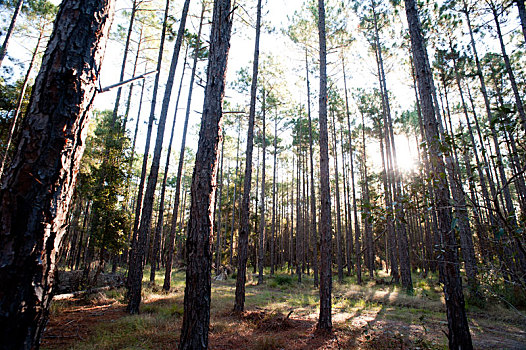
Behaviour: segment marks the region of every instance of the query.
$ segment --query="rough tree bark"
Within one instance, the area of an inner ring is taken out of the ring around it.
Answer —
[[[326,45],[325,10],[324,0],[318,0],[318,24],[320,55],[320,89],[319,102],[320,168],[320,190],[321,206],[320,229],[321,244],[320,245],[320,313],[317,327],[321,330],[326,330],[330,331],[332,329],[331,310],[332,274],[331,268],[332,246],[331,211],[330,197],[329,176],[328,136],[327,123],[327,87],[326,56],[327,52]]]
[[[243,196],[241,207],[241,224],[238,241],[238,267],[236,285],[234,311],[239,312],[244,311],[246,272],[246,268],[248,252],[249,216],[250,193],[252,174],[252,162],[255,114],[256,104],[257,83],[259,63],[259,46],[261,22],[261,0],[258,0],[257,8],[256,31],[253,65],[251,88],[251,96],[248,125],[246,158],[245,175],[244,179]]]
[[[207,81],[198,147],[191,188],[191,198],[190,217],[188,225],[186,286],[185,290],[183,322],[179,349],[207,349],[210,314],[212,254],[211,250],[210,239],[213,232],[214,203],[218,160],[218,146],[221,140],[222,105],[225,88],[225,79],[232,24],[231,0],[215,0],[210,40],[209,58],[207,72]]]
[[[21,128],[21,133],[11,165],[6,171],[0,195],[0,278],[2,285],[0,292],[0,342],[3,348],[18,349],[37,348],[48,317],[57,258],[61,241],[65,232],[65,221],[85,145],[86,128],[96,92],[96,84],[114,12],[114,0],[64,0],[56,17],[54,29],[43,58],[42,67],[36,79],[28,111]]]
[[[183,38],[187,15],[189,10],[190,0],[185,0],[182,11],[181,18],[167,81],[163,99],[161,111],[158,122],[158,127],[154,152],[144,196],[140,220],[134,252],[130,261],[129,268],[130,266],[128,286],[128,302],[127,311],[132,314],[138,313],[141,300],[142,280],[143,274],[144,256],[152,219],[154,197],[158,175],[165,127],[173,83],[181,46]]]
[[[405,0],[406,14],[410,33],[411,43],[421,105],[421,110],[424,120],[425,132],[432,171],[434,175],[434,194],[439,226],[439,233],[444,243],[440,257],[443,286],[445,297],[449,332],[448,336],[450,349],[473,349],[465,308],[459,265],[458,252],[458,245],[452,229],[452,215],[450,205],[450,197],[448,185],[445,175],[446,171],[440,146],[440,138],[437,119],[435,113],[432,94],[433,80],[420,23],[417,7],[415,0]]]

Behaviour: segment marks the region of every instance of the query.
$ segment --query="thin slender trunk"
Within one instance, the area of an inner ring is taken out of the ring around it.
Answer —
[[[524,0],[515,0],[518,10],[521,23],[522,30],[525,41],[526,41],[526,10]]]
[[[274,273],[275,267],[275,246],[276,240],[275,236],[276,232],[276,196],[277,158],[277,134],[278,116],[276,111],[274,123],[274,143],[273,147],[274,149],[273,172],[272,197],[272,215],[271,238],[271,254],[270,271],[271,277]]]
[[[351,216],[350,199],[349,201],[350,193],[350,188],[348,190],[347,204],[348,208],[347,223],[347,238],[347,275],[350,276],[352,269],[352,254],[354,246],[353,242],[352,221]],[[350,117],[348,97],[347,82],[346,74],[345,63],[343,55],[342,56],[342,67],[344,80],[345,98],[345,102],[346,116],[348,129],[349,147],[350,161],[351,173],[353,168],[352,159],[352,141],[350,121]],[[348,186],[353,188],[353,197],[355,193],[354,186],[354,177]],[[343,143],[343,137],[342,140]]]
[[[133,0],[129,23],[125,45],[119,80],[119,82],[123,82],[126,68],[127,59],[129,50],[135,17],[137,9],[137,0]],[[118,112],[122,91],[122,86],[118,86],[113,112],[112,114],[113,118],[113,123],[115,123],[117,119]],[[124,125],[123,126],[123,130],[125,130]]]
[[[259,234],[259,254],[258,265],[259,269],[258,278],[258,284],[263,284],[264,255],[265,256],[264,246],[266,229],[265,210],[265,191],[266,169],[266,96],[265,89],[263,89],[262,100],[262,161],[261,194],[261,206]]]
[[[197,45],[194,49],[194,58],[189,86],[184,124],[183,129],[179,159],[175,199],[172,220],[168,245],[167,259],[165,265],[165,276],[163,284],[163,288],[166,292],[170,290],[171,278],[171,273],[173,261],[173,254],[176,225],[176,220],[179,203],[179,197],[182,178],[182,169],[184,164],[184,160],[189,118],[190,116],[192,98],[197,66],[199,59],[201,40],[201,36],[206,6],[205,2],[203,2],[196,44]],[[174,117],[174,126],[175,124],[175,115]],[[186,60],[183,66],[185,66]]]
[[[230,266],[233,266],[233,251],[234,249],[233,244],[234,240],[235,220],[237,191],[239,164],[240,137],[241,117],[238,117],[237,143],[236,158],[236,164],[234,182],[234,191],[232,199],[232,218],[231,222],[230,245],[230,251],[229,262]]]
[[[178,92],[170,137],[169,145],[168,145],[161,191],[161,195],[159,205],[159,213],[155,230],[154,241],[152,252],[153,258],[151,260],[150,283],[155,284],[155,274],[159,260],[160,246],[164,223],[164,207],[166,186],[168,175],[171,156],[171,152],[178,111],[183,82],[184,80],[188,48],[188,46],[185,53],[185,59],[183,65],[183,70],[181,76]],[[191,100],[191,92],[189,92],[189,97]],[[192,75],[196,73],[192,70]]]
[[[508,75],[510,84],[514,95],[517,109],[519,115],[523,130],[526,131],[526,115],[520,92],[519,91],[513,70],[511,64],[503,39],[500,23],[498,19],[497,9],[496,9],[495,5],[492,5],[492,11],[497,31],[497,34],[500,45],[503,58],[505,63],[506,71]]]
[[[247,137],[246,161],[242,201],[241,208],[241,222],[238,241],[238,267],[236,285],[234,311],[239,312],[244,311],[246,274],[246,268],[248,253],[248,238],[250,226],[249,219],[250,194],[252,175],[252,167],[254,128],[254,123],[256,106],[257,83],[259,64],[259,46],[261,23],[261,6],[262,1],[258,0],[257,7],[256,31],[251,89],[251,94],[249,115]]]
[[[337,148],[336,127],[336,123],[334,113],[334,111],[331,111],[332,116],[333,136],[333,152],[335,171],[335,181],[336,203],[336,217],[337,221],[336,244],[337,255],[336,257],[338,269],[338,282],[343,283],[342,242],[341,215],[340,197],[339,182],[339,176],[338,157]]]
[[[3,60],[6,57],[8,45],[14,31],[17,18],[22,8],[24,0],[18,0],[17,4],[16,2],[15,10],[11,18],[10,26],[9,27],[7,31],[6,36],[2,45],[0,48],[0,67],[2,66]]]
[[[216,274],[217,275],[221,272],[219,272],[222,260],[222,248],[221,231],[222,209],[222,199],[223,179],[224,150],[224,143],[225,135],[223,130],[223,135],[221,145],[221,158],[220,169],[219,190],[217,200],[217,204],[218,212],[217,217],[216,242],[216,260],[215,264]]]
[[[182,44],[185,26],[190,3],[190,0],[185,0],[183,8],[179,27],[174,49],[160,114],[158,121],[157,135],[155,144],[154,153],[151,165],[143,201],[140,220],[135,248],[130,263],[128,294],[128,303],[127,310],[130,314],[134,314],[138,313],[141,300],[141,296],[145,245],[148,238],[151,227],[154,197],[157,182],[165,128],[170,98],[181,46]],[[152,113],[156,112],[152,103]]]
[[[35,48],[33,52],[31,60],[24,79],[19,96],[18,96],[16,109],[12,119],[12,122],[8,137],[4,155],[0,167],[0,180],[3,174],[12,141],[16,127],[19,115],[22,113],[22,106],[25,94],[33,67],[36,60],[37,55],[41,41],[43,37],[44,32],[44,28],[43,26],[39,33],[39,37]]]
[[[309,149],[310,171],[310,180],[311,184],[310,186],[311,194],[310,198],[311,204],[310,226],[313,243],[313,258],[314,280],[314,287],[317,288],[319,283],[318,271],[319,261],[318,262],[319,254],[319,245],[316,219],[317,215],[316,204],[316,194],[314,182],[314,163],[313,140],[313,130],[311,112],[310,82],[309,77],[309,71],[307,50],[305,47],[306,78],[307,84],[307,107],[309,127]]]
[[[134,222],[132,232],[131,249],[130,249],[128,262],[129,268],[133,264],[134,256],[137,246],[137,235],[141,216],[143,201],[144,188],[146,176],[152,131],[155,120],[155,110],[159,85],[159,81],[163,54],[167,27],[169,10],[170,4],[170,0],[166,0],[160,44],[157,61],[156,73],[153,88],[153,93],[151,102],[150,113],[147,129],[145,145],[140,180],[136,200]],[[130,281],[131,267],[128,271],[128,277],[127,284],[129,287]]]

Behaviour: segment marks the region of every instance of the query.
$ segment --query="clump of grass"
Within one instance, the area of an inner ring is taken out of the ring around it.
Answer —
[[[264,336],[264,337],[257,339],[255,344],[254,347],[255,350],[272,350],[279,349],[283,348],[283,344],[281,340],[273,336]]]
[[[285,286],[285,285],[289,286],[293,284],[293,280],[291,276],[289,275],[285,275],[281,274],[279,275],[275,275],[273,279],[273,281],[275,281],[278,286]]]
[[[142,307],[142,312],[149,314],[155,314],[166,318],[169,317],[181,317],[184,312],[184,308],[181,304],[177,303],[172,303],[170,304],[157,305],[155,304],[147,304]]]

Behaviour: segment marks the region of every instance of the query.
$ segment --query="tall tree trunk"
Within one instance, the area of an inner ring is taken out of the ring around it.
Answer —
[[[163,288],[166,292],[170,290],[172,266],[173,262],[174,244],[176,229],[176,222],[179,203],[179,199],[182,177],[182,173],[184,161],[188,125],[191,109],[192,98],[197,66],[199,59],[201,40],[201,36],[205,12],[207,3],[203,2],[196,44],[197,45],[194,49],[194,58],[189,86],[184,124],[183,129],[177,176],[175,200],[168,244],[168,251],[165,266],[165,276],[163,286]],[[174,124],[175,122],[175,115],[174,117]]]
[[[188,49],[188,45],[185,54],[185,59],[183,65],[183,70],[181,76],[176,102],[172,126],[169,143],[167,150],[165,165],[161,190],[161,197],[160,197],[157,222],[154,234],[154,242],[152,250],[152,254],[150,276],[150,283],[155,284],[155,274],[159,260],[161,236],[162,236],[164,223],[164,207],[166,186],[168,175],[171,156],[171,152],[178,111],[183,82],[184,80]],[[191,99],[191,94],[189,94],[189,95]]]
[[[526,42],[526,10],[524,0],[515,0],[518,9],[523,35]]]
[[[259,239],[259,254],[258,265],[259,269],[258,278],[258,284],[263,284],[263,275],[265,251],[264,246],[266,229],[265,210],[265,195],[266,167],[266,95],[265,90],[263,87],[262,102],[262,161],[261,194],[261,211],[260,216]]]
[[[15,10],[11,19],[10,25],[8,29],[2,45],[0,48],[0,67],[2,66],[3,60],[6,57],[8,45],[14,31],[17,18],[22,8],[24,0],[18,0],[15,7]]]
[[[352,254],[354,246],[353,241],[352,222],[350,210],[350,187],[348,190],[347,204],[348,208],[347,223],[347,234],[346,238],[347,242],[346,246],[347,248],[347,275],[350,276],[352,269]],[[345,98],[345,105],[346,115],[348,130],[348,137],[349,141],[348,143],[350,158],[350,169],[353,174],[352,151],[352,141],[350,121],[350,117],[348,95],[346,72],[345,65],[345,61],[342,53],[342,67],[344,80]],[[349,186],[353,188],[353,197],[355,193],[354,187],[354,176]],[[343,137],[342,140],[343,143]]]
[[[238,180],[239,162],[240,138],[241,118],[242,117],[238,116],[237,144],[236,153],[236,164],[234,182],[234,190],[232,200],[232,211],[231,228],[230,235],[229,264],[232,268],[233,264],[234,237],[235,225],[235,220],[237,193]]]
[[[473,349],[465,310],[456,239],[452,230],[452,216],[449,201],[450,200],[447,179],[439,174],[445,174],[445,165],[441,156],[442,152],[440,147],[441,139],[438,128],[438,124],[434,109],[432,92],[433,80],[420,23],[417,7],[415,0],[405,0],[406,14],[408,23],[420,99],[421,109],[425,124],[425,132],[429,149],[428,150],[435,182],[434,193],[437,209],[440,234],[444,244],[441,248],[440,262],[443,266],[443,277],[449,333],[449,348],[454,349]]]
[[[190,217],[188,225],[188,236],[186,244],[187,266],[183,322],[179,349],[186,350],[207,349],[210,314],[211,284],[211,269],[212,259],[210,239],[213,233],[213,213],[218,161],[218,146],[221,141],[222,104],[225,90],[225,77],[229,49],[232,24],[232,16],[230,0],[215,0],[210,40],[209,58],[207,72],[207,81],[196,161],[192,179]]]
[[[135,84],[132,81],[129,88],[127,100],[126,102],[125,111],[122,123],[122,134],[125,134],[128,121],[129,113],[131,105],[131,101]],[[141,51],[141,46],[143,42],[143,32],[144,26],[141,26],[137,47],[133,68],[131,77],[135,77],[137,69]]]
[[[130,18],[125,45],[119,80],[121,83],[124,79],[124,77],[129,50],[135,17],[137,10],[137,0],[133,0],[132,5],[131,13],[130,14]],[[122,91],[122,86],[118,86],[117,92],[112,115],[114,124],[117,119],[118,112]]]
[[[311,181],[310,190],[310,205],[311,214],[310,227],[313,243],[313,258],[314,280],[314,287],[317,288],[319,283],[318,271],[319,261],[318,259],[319,255],[319,245],[316,219],[317,215],[316,206],[316,194],[314,182],[314,167],[313,136],[313,130],[311,112],[310,82],[309,76],[308,53],[306,47],[305,50],[306,77],[307,89],[307,110],[309,126],[309,150],[310,172],[310,183]]]
[[[134,314],[138,313],[141,300],[144,255],[146,242],[149,236],[151,226],[154,198],[160,164],[160,160],[167,116],[174,78],[179,56],[180,49],[182,44],[185,26],[190,3],[190,0],[185,0],[182,11],[180,23],[174,49],[170,68],[163,99],[161,111],[158,121],[158,125],[157,134],[153,157],[144,196],[136,244],[134,251],[133,258],[130,262],[128,299],[129,299],[127,310],[130,314]]]
[[[320,229],[321,242],[320,247],[320,313],[317,327],[321,330],[332,330],[331,307],[332,279],[331,263],[332,259],[332,241],[330,191],[329,180],[329,167],[327,115],[327,88],[326,57],[327,53],[326,44],[325,7],[324,0],[318,0],[318,25],[320,54],[320,84],[319,107],[320,163],[320,182],[321,206]]]
[[[497,34],[500,45],[503,58],[505,63],[506,71],[508,75],[510,84],[514,95],[517,109],[523,129],[526,132],[526,115],[520,92],[519,91],[509,57],[507,53],[502,34],[500,23],[498,19],[497,7],[493,4],[491,8],[497,31]]]
[[[170,3],[170,0],[166,0],[160,43],[157,60],[156,72],[153,88],[153,93],[151,102],[150,113],[147,129],[144,153],[143,158],[140,181],[136,200],[134,222],[132,232],[131,249],[130,249],[128,262],[129,268],[133,264],[135,251],[137,250],[137,235],[141,216],[143,201],[144,187],[146,176],[148,162],[152,131],[155,120],[155,110],[159,86],[159,82],[165,41]],[[130,287],[131,269],[129,269],[128,274],[127,286]]]
[[[219,190],[217,198],[217,205],[218,211],[217,218],[216,241],[216,247],[215,251],[216,257],[215,265],[216,275],[219,275],[222,259],[222,241],[221,232],[222,210],[222,199],[223,179],[224,150],[224,143],[225,135],[223,130],[223,135],[221,145],[221,156],[220,169]]]
[[[0,343],[4,348],[27,349],[37,348],[49,314],[57,258],[64,233],[66,218],[85,144],[86,130],[97,89],[96,85],[114,13],[114,0],[64,0],[61,5],[55,21],[54,29],[43,57],[42,66],[35,82],[27,114],[21,128],[22,132],[11,165],[6,171],[0,195],[0,257],[0,278],[2,285],[0,292]]]
[[[369,273],[371,280],[374,279],[374,251],[373,236],[371,221],[372,220],[371,213],[371,207],[369,187],[368,179],[367,162],[366,150],[365,133],[365,122],[363,112],[362,115],[362,141],[363,175],[363,189],[364,197],[363,201],[365,205],[363,210],[365,215],[364,221],[365,237],[366,258],[365,260]]]
[[[300,156],[300,145],[297,145],[296,150],[297,165],[296,170],[296,175],[297,179],[296,184],[296,253],[295,257],[296,267],[296,273],[298,278],[298,282],[302,282],[302,267],[301,269],[303,254],[303,239],[302,230],[303,232],[301,217],[301,196],[300,192],[301,184],[300,186],[301,180],[300,172],[302,160]]]
[[[19,96],[18,97],[15,112],[12,119],[11,126],[8,136],[5,151],[0,168],[0,179],[2,179],[4,168],[6,164],[7,159],[18,119],[19,116],[22,112],[22,106],[25,94],[28,84],[29,80],[38,52],[40,44],[44,34],[44,26],[40,31],[36,46],[33,52],[31,60],[24,79]]]
[[[252,179],[252,159],[254,131],[254,124],[256,105],[257,83],[259,64],[259,46],[261,23],[261,0],[258,0],[257,7],[256,31],[251,89],[251,94],[249,115],[247,137],[246,161],[242,201],[241,208],[241,222],[238,241],[238,267],[236,285],[234,311],[239,312],[244,311],[246,274],[246,268],[248,253],[248,237],[250,228],[249,215],[251,181]]]
[[[275,273],[275,265],[276,261],[275,252],[276,236],[275,238],[276,230],[276,199],[277,163],[277,136],[278,116],[276,111],[274,123],[274,142],[273,149],[274,147],[273,162],[273,172],[272,195],[272,215],[271,238],[271,253],[270,272],[271,276]]]
[[[343,237],[342,239],[341,220],[341,211],[340,200],[339,179],[338,157],[337,148],[336,125],[334,111],[331,111],[332,116],[333,136],[333,146],[334,154],[333,152],[335,171],[335,181],[336,203],[336,214],[337,224],[336,241],[337,257],[336,257],[338,269],[338,282],[343,284],[343,278],[342,245]]]

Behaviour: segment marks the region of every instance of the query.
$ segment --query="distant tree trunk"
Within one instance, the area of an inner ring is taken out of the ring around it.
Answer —
[[[220,167],[219,190],[217,198],[217,202],[218,213],[217,218],[216,241],[216,249],[215,254],[216,252],[215,271],[218,276],[222,260],[222,243],[221,236],[222,206],[221,204],[222,200],[223,178],[224,151],[224,130],[221,145],[221,158]]]
[[[445,167],[440,146],[441,139],[438,128],[438,124],[435,114],[432,92],[433,80],[420,23],[417,7],[415,0],[405,0],[406,13],[409,26],[413,55],[421,105],[422,114],[424,118],[426,135],[429,155],[432,159],[430,163],[434,174],[434,195],[437,209],[440,234],[444,242],[440,258],[443,274],[444,290],[449,330],[448,336],[450,349],[473,349],[465,310],[461,276],[460,275],[457,243],[452,228],[452,216],[449,202],[450,198],[447,179],[439,174],[445,174]]]
[[[85,145],[86,129],[96,93],[96,85],[114,13],[114,0],[64,0],[61,5],[55,21],[55,26],[42,61],[42,66],[35,82],[28,111],[21,128],[22,132],[11,165],[5,173],[3,185],[0,191],[0,257],[0,279],[2,283],[0,290],[0,343],[4,348],[27,349],[37,348],[49,314],[57,257],[65,229],[66,217]]]
[[[133,81],[130,85],[127,98],[124,116],[122,124],[122,134],[125,134],[128,121],[129,114],[133,92],[135,85]],[[144,26],[141,26],[137,47],[133,68],[131,77],[135,77],[137,69],[141,51],[141,47],[143,40],[143,32]]]
[[[130,267],[133,263],[135,250],[137,249],[137,236],[142,209],[143,201],[144,187],[146,176],[152,131],[155,120],[155,112],[161,67],[165,41],[168,19],[170,0],[166,0],[162,30],[157,60],[156,72],[153,88],[153,93],[151,102],[150,113],[147,129],[144,153],[143,158],[140,181],[136,200],[134,222],[132,233],[131,248],[129,254],[128,264]],[[129,288],[130,282],[131,272],[129,269],[127,284]]]
[[[318,25],[320,52],[320,84],[319,107],[320,161],[321,207],[320,230],[321,241],[320,250],[320,313],[317,327],[321,330],[332,330],[331,309],[332,277],[331,265],[332,253],[331,205],[330,200],[329,171],[328,138],[327,121],[327,101],[326,44],[325,11],[325,7],[324,0],[318,0]]]
[[[17,105],[12,119],[11,126],[7,140],[5,151],[0,168],[0,179],[2,179],[4,170],[15,130],[19,115],[22,113],[22,106],[24,99],[25,94],[33,67],[36,60],[40,44],[44,34],[44,27],[40,31],[36,46],[33,52],[31,60],[24,79],[19,96],[17,100]]]
[[[350,202],[350,187],[348,190],[348,196],[346,199],[348,209],[347,218],[347,234],[346,238],[347,244],[346,243],[347,251],[346,259],[347,261],[347,275],[350,277],[353,266],[352,261],[352,254],[354,246],[353,242],[353,238]],[[352,141],[350,121],[350,117],[348,95],[346,72],[345,65],[345,61],[342,55],[342,67],[344,80],[345,98],[345,105],[346,115],[348,130],[348,143],[349,149],[348,153],[350,154],[350,161],[349,161],[352,174],[353,174],[353,167],[352,160],[353,162],[352,151]],[[353,188],[353,197],[355,193],[354,186],[354,177],[352,177],[352,181],[349,186]],[[343,137],[342,140],[343,143]]]
[[[132,5],[130,16],[130,20],[128,28],[127,34],[124,51],[119,80],[121,83],[124,79],[124,77],[129,50],[135,17],[137,10],[137,0],[133,0]],[[113,123],[117,120],[118,111],[123,87],[119,86],[117,90],[116,98],[115,100],[113,112]]]
[[[244,311],[246,274],[246,268],[248,253],[248,238],[250,227],[249,216],[250,194],[252,175],[252,159],[253,147],[254,125],[256,105],[257,83],[259,63],[259,46],[261,23],[261,0],[258,0],[257,7],[256,31],[251,89],[251,96],[248,125],[247,140],[246,161],[243,192],[243,197],[241,207],[241,222],[238,241],[238,267],[236,285],[234,311],[239,312]]]
[[[238,116],[237,144],[236,153],[236,164],[234,182],[234,191],[232,199],[232,211],[231,228],[230,235],[229,264],[232,268],[233,264],[233,252],[234,248],[233,245],[234,241],[235,221],[236,206],[237,192],[238,179],[239,165],[239,161],[240,139],[241,118],[242,117]]]
[[[258,278],[258,284],[263,284],[263,275],[265,251],[264,249],[265,245],[266,222],[265,217],[265,200],[266,160],[266,105],[265,101],[266,97],[265,89],[263,87],[262,102],[262,143],[263,141],[262,150],[262,161],[261,194],[261,206],[259,234],[259,254],[258,265],[259,269]]]
[[[338,282],[343,283],[342,243],[341,216],[340,194],[339,185],[339,174],[338,161],[336,129],[336,123],[334,113],[334,111],[331,111],[332,116],[333,134],[333,142],[335,174],[335,181],[336,203],[336,214],[337,224],[336,241],[337,257],[336,257],[338,269]]]
[[[197,66],[199,60],[200,44],[202,30],[205,12],[206,8],[206,4],[203,2],[196,44],[197,46],[194,50],[194,57],[188,94],[185,118],[181,143],[177,176],[176,190],[171,227],[168,242],[167,253],[167,257],[165,265],[165,276],[163,286],[163,288],[166,292],[170,290],[172,266],[173,262],[174,244],[177,222],[177,214],[179,206],[179,201],[185,152],[187,134],[189,118],[191,110],[191,105]]]
[[[277,136],[278,116],[276,112],[274,123],[274,142],[273,149],[274,147],[273,162],[273,172],[272,195],[272,215],[271,238],[271,253],[270,272],[271,276],[274,275],[276,259],[275,254],[276,236],[275,238],[276,230],[276,197],[277,165]]]
[[[523,34],[526,42],[526,10],[524,0],[518,0],[514,1],[516,2],[518,8],[519,16],[521,21],[521,25]]]
[[[7,31],[6,36],[2,45],[0,48],[0,67],[2,66],[3,60],[6,57],[8,45],[14,31],[17,18],[22,8],[24,0],[18,0],[17,4],[16,2],[15,10],[11,19],[10,25]]]
[[[366,144],[365,137],[365,125],[364,116],[362,112],[362,144],[363,150],[362,154],[363,162],[363,189],[364,196],[363,201],[365,205],[363,210],[365,215],[364,221],[365,235],[365,241],[366,251],[365,260],[369,273],[371,279],[374,279],[374,251],[373,236],[371,221],[371,207],[369,187],[368,179],[367,162]]]
[[[213,233],[213,213],[218,161],[218,146],[221,140],[222,105],[225,89],[225,79],[232,24],[232,17],[230,0],[215,0],[210,40],[209,58],[207,70],[208,74],[196,161],[192,179],[190,217],[188,225],[188,236],[186,244],[187,266],[183,322],[179,349],[186,350],[207,349],[210,314],[211,282],[211,269],[212,259],[210,239]]]
[[[301,267],[303,255],[303,242],[301,214],[301,202],[300,185],[301,181],[300,170],[302,166],[301,164],[302,160],[300,154],[300,149],[301,145],[297,145],[296,150],[297,163],[296,172],[297,181],[296,182],[296,253],[295,257],[296,267],[296,273],[298,278],[298,282],[302,282],[302,269]]]
[[[526,115],[520,92],[519,91],[508,54],[507,53],[502,34],[500,23],[498,19],[498,15],[496,7],[492,5],[492,11],[497,31],[497,34],[499,41],[503,58],[505,63],[506,71],[508,75],[510,84],[514,95],[517,109],[523,129],[526,132]],[[524,23],[521,24],[524,26]]]
[[[161,187],[161,195],[159,203],[159,213],[154,234],[154,241],[152,249],[152,253],[150,277],[150,283],[155,284],[155,274],[159,260],[160,254],[160,245],[164,222],[164,207],[166,186],[168,175],[174,134],[179,106],[180,99],[185,73],[188,46],[187,46],[184,63],[183,64],[183,70],[181,76],[180,83],[176,100],[174,115],[170,137],[166,158],[162,184]],[[189,95],[191,99],[191,94],[189,94]]]
[[[310,186],[311,194],[310,198],[311,204],[310,227],[313,243],[313,258],[314,280],[314,287],[317,288],[319,283],[318,270],[319,263],[318,259],[319,253],[319,243],[318,239],[316,217],[317,217],[316,204],[316,195],[314,181],[314,167],[313,136],[313,130],[311,112],[310,84],[309,77],[308,55],[306,47],[305,50],[306,75],[307,89],[307,107],[309,127],[309,150],[310,172],[310,180],[311,184]]]
[[[165,127],[173,83],[181,46],[182,44],[185,26],[190,3],[190,0],[185,0],[182,12],[168,77],[164,94],[161,112],[158,121],[158,126],[155,147],[143,201],[139,227],[134,251],[133,258],[130,262],[128,298],[129,300],[127,310],[130,314],[135,314],[139,312],[141,297],[144,257],[147,238],[148,240],[151,224],[154,198],[157,181]]]

